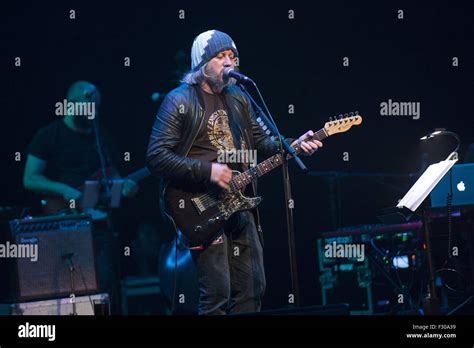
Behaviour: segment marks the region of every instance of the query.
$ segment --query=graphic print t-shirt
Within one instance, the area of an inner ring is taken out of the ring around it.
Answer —
[[[232,134],[231,127],[231,123],[223,100],[224,96],[217,94],[209,94],[203,91],[201,94],[205,105],[205,112],[201,126],[194,142],[189,152],[188,156],[195,159],[211,162],[217,162],[219,153],[226,151],[231,151],[239,148]],[[243,168],[242,163],[228,163],[229,168],[241,171]],[[247,149],[246,144],[240,135],[240,149]],[[238,128],[234,133],[239,134]]]

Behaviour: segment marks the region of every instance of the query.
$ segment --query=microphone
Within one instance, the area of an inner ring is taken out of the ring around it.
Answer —
[[[223,74],[223,79],[226,80],[230,78],[233,78],[241,82],[249,82],[254,83],[253,80],[246,76],[240,73],[229,67],[228,67],[224,69]]]
[[[63,260],[67,260],[68,264],[69,264],[69,268],[70,272],[74,272],[75,270],[74,264],[73,263],[72,258],[74,255],[73,251],[68,253],[62,253],[62,258]]]

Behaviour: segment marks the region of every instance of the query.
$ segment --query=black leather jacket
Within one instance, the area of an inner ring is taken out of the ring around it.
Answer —
[[[153,175],[164,180],[163,185],[171,178],[199,184],[210,180],[211,168],[211,163],[186,157],[200,129],[204,114],[204,103],[196,89],[201,87],[194,85],[183,84],[169,93],[162,103],[156,117],[151,133],[146,156],[147,165]],[[224,94],[229,116],[237,120],[243,137],[250,149],[256,149],[259,157],[266,158],[278,152],[278,146],[261,128],[257,122],[254,110],[246,96],[235,86],[227,87]],[[255,211],[256,224],[261,234],[258,211]],[[257,184],[253,183],[253,194],[257,194]]]

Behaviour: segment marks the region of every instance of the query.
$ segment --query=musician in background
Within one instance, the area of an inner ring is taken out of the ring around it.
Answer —
[[[38,131],[27,148],[28,155],[25,167],[23,181],[25,189],[42,196],[50,196],[62,198],[65,204],[65,208],[69,207],[70,200],[74,200],[79,206],[82,194],[79,188],[95,173],[100,173],[101,163],[93,123],[96,122],[97,128],[101,96],[96,86],[86,81],[77,81],[71,85],[67,93],[66,101],[74,103],[93,103],[94,107],[81,109],[94,112],[78,115],[63,109],[64,115],[59,115],[56,108],[56,120]],[[103,220],[94,223],[94,238],[96,246],[96,262],[98,266],[99,285],[100,289],[110,293],[115,291],[117,280],[113,274],[114,268],[111,263],[112,243],[107,225]],[[101,130],[99,138],[100,150],[102,151],[109,178],[120,178],[115,166],[118,162],[118,157],[114,151],[114,147],[109,136]],[[123,185],[122,194],[127,197],[133,197],[138,192],[138,186],[133,180],[126,180]]]
[[[37,132],[27,149],[28,155],[25,168],[23,184],[26,189],[41,195],[56,195],[64,198],[67,203],[72,199],[78,201],[82,193],[78,188],[95,173],[100,172],[101,164],[97,148],[96,140],[93,130],[93,121],[98,117],[101,100],[100,91],[92,84],[85,81],[77,81],[67,91],[67,102],[79,103],[90,102],[94,103],[95,115],[66,115],[62,117],[56,116],[57,120]],[[114,147],[111,142],[110,138],[106,133],[102,135],[102,146],[107,167],[111,170],[112,177],[119,177],[118,173],[114,166],[117,161],[117,157],[113,151]],[[138,186],[131,180],[125,180],[122,193],[126,197],[132,197],[138,191]]]
[[[211,183],[227,190],[232,175],[230,168],[242,170],[244,165],[217,163],[218,151],[247,150],[256,149],[261,156],[270,156],[278,150],[278,144],[264,133],[256,121],[255,112],[247,97],[235,85],[235,80],[224,81],[223,72],[225,68],[235,68],[238,51],[232,39],[225,33],[215,30],[211,30],[201,34],[195,38],[191,52],[192,70],[184,77],[182,85],[168,94],[160,107],[151,133],[147,154],[147,162],[151,172],[168,181],[173,180],[190,186]],[[191,253],[197,269],[200,296],[198,314],[222,314],[260,311],[261,301],[265,288],[265,278],[263,260],[262,235],[257,212],[244,211],[236,214],[226,223],[223,234],[208,247],[195,246]],[[319,141],[303,141],[304,137],[313,135],[311,130],[298,139],[304,153],[311,154],[322,145]],[[232,256],[234,248],[239,248],[239,256]],[[262,59],[272,59],[266,56]]]

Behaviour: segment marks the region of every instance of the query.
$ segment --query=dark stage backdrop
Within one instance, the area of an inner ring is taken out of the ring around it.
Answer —
[[[0,131],[1,184],[0,206],[22,206],[32,198],[24,192],[21,180],[27,144],[37,129],[54,120],[54,103],[64,100],[67,87],[76,80],[87,80],[99,86],[103,96],[102,121],[112,134],[121,152],[130,152],[132,161],[121,163],[121,171],[126,174],[144,165],[144,156],[152,123],[161,99],[154,101],[151,96],[157,92],[163,94],[175,87],[181,74],[190,66],[190,50],[194,36],[208,29],[216,29],[229,33],[240,51],[240,69],[257,82],[282,132],[288,136],[298,136],[309,129],[318,130],[332,116],[356,110],[363,116],[363,125],[327,140],[323,149],[304,161],[311,171],[405,174],[420,171],[422,152],[427,152],[429,163],[445,158],[452,144],[447,140],[436,140],[429,144],[421,144],[418,138],[439,126],[459,133],[462,140],[461,155],[469,143],[474,142],[472,114],[473,88],[473,2],[355,1],[307,2],[281,1],[266,5],[255,2],[165,1],[108,2],[66,1],[56,3],[25,1],[18,3],[9,1],[0,4],[0,29],[2,53],[0,59],[0,97],[2,120]],[[390,179],[352,176],[339,179],[341,193],[339,218],[334,218],[327,176],[305,176],[292,163],[291,168],[295,205],[295,226],[303,305],[321,303],[317,269],[316,240],[321,233],[338,227],[378,222],[375,213],[381,208],[394,205],[416,179]],[[264,198],[261,208],[265,238],[265,258],[267,277],[267,294],[264,300],[265,309],[287,305],[290,282],[281,173],[277,172],[260,181],[260,192]],[[138,198],[128,202],[121,212],[122,218],[128,221],[124,233],[134,234],[135,222],[154,218],[157,214],[155,182],[146,181]],[[390,101],[419,103],[420,115],[390,116],[381,115],[381,103]],[[22,161],[15,161],[16,151],[23,155]],[[18,56],[22,66],[14,66]],[[128,56],[131,66],[123,64]],[[290,105],[294,106],[294,114],[289,113]]]

